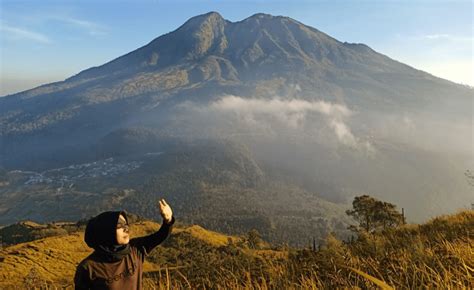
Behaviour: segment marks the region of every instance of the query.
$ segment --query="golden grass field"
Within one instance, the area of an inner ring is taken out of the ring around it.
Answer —
[[[263,243],[256,249],[249,248],[245,243],[245,237],[229,236],[207,230],[197,225],[183,227],[177,226],[169,240],[155,251],[145,265],[145,289],[176,289],[180,288],[221,289],[333,289],[337,288],[428,289],[474,289],[474,211],[464,211],[452,215],[438,217],[422,225],[408,225],[374,234],[361,234],[353,242],[343,242],[329,235],[326,244],[316,251],[309,249],[276,248]],[[72,280],[76,265],[92,251],[84,244],[82,231],[50,237],[3,248],[0,253],[0,289],[73,289]],[[132,224],[132,236],[141,236],[157,230],[160,224],[148,221]]]

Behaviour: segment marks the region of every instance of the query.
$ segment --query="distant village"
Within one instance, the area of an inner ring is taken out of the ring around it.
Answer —
[[[143,162],[142,161],[120,162],[116,162],[113,158],[88,163],[72,165],[66,167],[49,170],[40,173],[31,171],[24,171],[16,170],[12,172],[29,176],[28,178],[24,183],[24,185],[46,184],[56,184],[62,187],[72,187],[76,181],[89,178],[106,177],[113,177],[130,172],[140,167]]]

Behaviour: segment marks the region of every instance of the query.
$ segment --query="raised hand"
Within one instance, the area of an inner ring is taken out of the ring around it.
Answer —
[[[171,222],[172,218],[172,212],[171,208],[166,202],[164,199],[160,199],[159,202],[160,214],[165,222]]]

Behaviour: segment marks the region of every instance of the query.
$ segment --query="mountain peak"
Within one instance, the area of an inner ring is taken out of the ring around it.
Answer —
[[[224,19],[219,13],[215,11],[212,11],[201,15],[202,17],[218,19]]]
[[[227,22],[218,12],[210,12],[205,14],[199,15],[190,19],[176,31],[181,35],[177,38],[181,39],[182,44],[186,46],[185,52],[186,58],[194,59],[203,56],[211,50],[220,53],[227,47],[227,42],[224,31]]]
[[[188,28],[195,29],[193,28],[199,27],[205,24],[218,25],[226,22],[226,20],[217,12],[212,11],[207,13],[199,15],[196,16],[191,18],[182,25],[178,30],[180,30]]]
[[[256,79],[265,75],[269,78],[273,78],[275,74],[293,79],[297,72],[305,72],[302,78],[306,78],[308,69],[314,72],[317,77],[330,77],[339,69],[352,70],[356,68],[357,74],[360,69],[377,72],[406,72],[407,68],[379,54],[364,44],[343,43],[316,29],[286,16],[256,13],[241,21],[231,22],[224,19],[218,12],[212,11],[191,18],[174,31],[158,37],[146,45],[99,67],[88,69],[67,80],[97,80],[101,79],[114,80],[125,80],[138,73],[151,72],[163,78],[163,69],[185,68],[176,79],[180,85],[164,87],[171,88],[200,83],[206,80],[212,80],[236,82]],[[153,91],[155,82],[150,80],[144,86]],[[46,90],[37,90],[37,95]]]

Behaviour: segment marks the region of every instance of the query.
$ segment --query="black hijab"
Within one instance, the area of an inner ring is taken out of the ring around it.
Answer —
[[[95,253],[107,261],[118,261],[130,253],[130,245],[118,245],[116,237],[116,228],[120,214],[124,216],[128,225],[128,220],[125,211],[108,211],[100,214],[94,218],[90,219],[86,227],[84,239],[87,245],[95,250]]]

